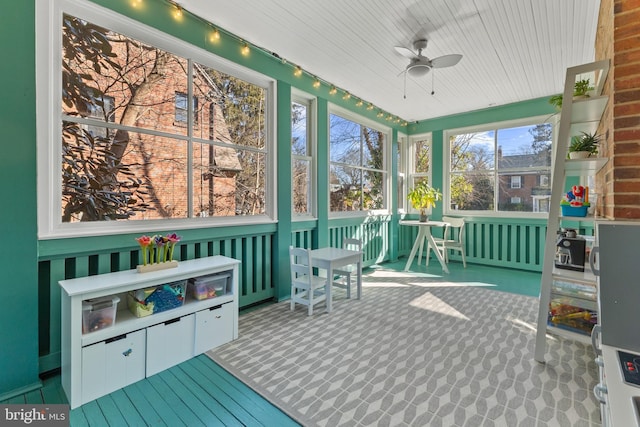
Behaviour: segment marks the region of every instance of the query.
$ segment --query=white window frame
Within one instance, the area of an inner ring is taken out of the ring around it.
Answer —
[[[383,183],[383,197],[385,208],[381,209],[365,210],[342,212],[335,212],[331,211],[330,192],[328,192],[327,197],[328,214],[330,219],[345,217],[362,217],[372,215],[386,215],[390,213],[391,195],[390,189],[391,181],[390,164],[389,160],[391,153],[391,145],[392,129],[379,123],[357,114],[351,111],[331,103],[328,104],[327,129],[328,138],[330,141],[330,118],[331,114],[335,114],[364,126],[381,131],[385,136],[385,145],[383,155],[383,172],[384,176]],[[327,146],[327,175],[329,180],[331,178],[330,169],[332,163],[330,159],[330,144],[328,141]],[[328,181],[326,185],[331,185]]]
[[[548,212],[529,212],[507,211],[499,211],[495,208],[493,211],[463,210],[455,210],[451,209],[451,199],[450,194],[451,176],[450,165],[451,161],[450,144],[449,140],[452,135],[481,132],[491,130],[510,128],[546,123],[552,125],[552,153],[555,153],[556,135],[556,123],[553,117],[545,116],[535,116],[518,119],[488,123],[465,127],[452,129],[448,129],[443,132],[443,189],[443,200],[444,206],[443,215],[469,216],[477,216],[503,218],[537,218],[544,219],[548,218]],[[498,198],[498,184],[494,189],[494,203]],[[553,154],[551,163],[549,173],[553,174]],[[496,148],[494,156],[498,155],[497,146]],[[495,163],[497,169],[497,159]]]
[[[292,159],[298,159],[310,161],[310,183],[309,194],[307,194],[307,200],[309,211],[307,214],[300,214],[295,212],[292,206],[292,220],[297,221],[302,221],[317,218],[317,123],[317,99],[313,96],[296,89],[292,87],[292,101],[307,106],[307,139],[311,153],[307,156],[301,156],[292,153]],[[293,194],[292,196],[292,204],[293,206]]]
[[[514,175],[510,177],[510,188],[513,189],[518,189],[522,188],[522,176],[520,175]]]
[[[274,223],[278,220],[275,200],[277,200],[275,151],[276,131],[275,119],[276,105],[276,81],[160,31],[100,6],[82,0],[50,0],[37,2],[36,13],[36,73],[38,156],[38,234],[40,239],[63,238],[113,234],[187,229],[246,224]],[[265,189],[267,193],[265,215],[198,218],[62,223],[62,183],[60,169],[62,154],[60,140],[61,134],[62,100],[60,77],[62,73],[61,47],[62,43],[62,17],[64,13],[78,17],[167,51],[236,77],[265,89],[266,97],[266,115],[267,131],[265,143],[267,166]]]
[[[408,203],[407,196],[408,192],[407,187],[407,177],[409,174],[407,163],[409,142],[408,144],[408,137],[406,134],[398,132],[397,135],[398,163],[397,168],[398,180],[402,180],[402,184],[397,186],[399,194],[397,196],[399,202],[397,207],[398,213],[403,214],[408,211]]]
[[[545,187],[545,188],[550,186],[550,176],[545,174],[541,174],[540,176],[539,174],[540,181],[539,179],[539,184],[541,187]]]
[[[433,170],[433,141],[432,132],[427,133],[412,135],[408,138],[407,155],[406,168],[407,166],[407,178],[405,181],[405,194],[407,194],[413,186],[416,179],[427,178],[429,184],[433,185],[433,178],[432,174]],[[429,151],[429,172],[416,172],[416,143],[419,141],[424,141],[428,141]],[[415,209],[407,200],[407,212],[415,213],[419,213],[419,210]],[[427,214],[431,214],[433,208],[428,208],[426,211]]]

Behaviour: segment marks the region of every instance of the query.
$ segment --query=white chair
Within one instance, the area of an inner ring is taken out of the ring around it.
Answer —
[[[341,269],[334,269],[334,280],[332,284],[337,287],[347,290],[347,298],[351,298],[351,275],[356,273],[357,265],[349,265],[339,268]],[[362,251],[362,241],[358,239],[350,238],[343,239],[343,249],[356,250],[360,252]]]
[[[313,274],[313,270],[311,264],[308,250],[303,248],[295,248],[290,245],[291,287],[291,297],[290,308],[293,312],[296,303],[308,306],[308,315],[313,315],[313,306],[318,303],[326,300],[326,295],[325,291],[326,279]]]
[[[444,259],[448,264],[449,252],[451,250],[455,250],[461,252],[462,259],[464,268],[466,268],[465,247],[465,222],[464,218],[459,218],[443,216],[442,221],[448,223],[443,232],[443,238],[433,237],[437,247],[443,254]],[[431,247],[429,246],[427,250],[427,263],[429,258]]]

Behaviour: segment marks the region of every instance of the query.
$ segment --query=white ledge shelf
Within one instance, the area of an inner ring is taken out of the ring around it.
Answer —
[[[608,162],[608,158],[602,157],[591,157],[584,159],[565,159],[565,171],[567,175],[572,176],[578,176],[595,174]]]

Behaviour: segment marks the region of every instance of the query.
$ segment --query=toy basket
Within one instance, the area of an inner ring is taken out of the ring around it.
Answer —
[[[589,206],[577,206],[565,205],[561,205],[561,209],[562,213],[563,216],[584,217],[586,217]]]
[[[157,313],[182,306],[184,303],[187,285],[187,280],[181,280],[163,285],[129,292],[127,296],[128,300],[128,306],[131,312],[138,317],[142,317]]]

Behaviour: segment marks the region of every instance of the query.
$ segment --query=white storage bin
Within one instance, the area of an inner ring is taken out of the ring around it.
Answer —
[[[232,303],[227,303],[222,305],[203,310],[196,313],[195,328],[195,342],[194,355],[197,355],[224,344],[233,340],[233,322],[234,320]]]
[[[145,378],[145,341],[146,333],[144,329],[90,345],[82,348],[81,400],[83,404]]]
[[[148,376],[152,375],[193,357],[194,343],[194,334],[195,314],[185,316],[170,320],[147,328],[146,374]]]

